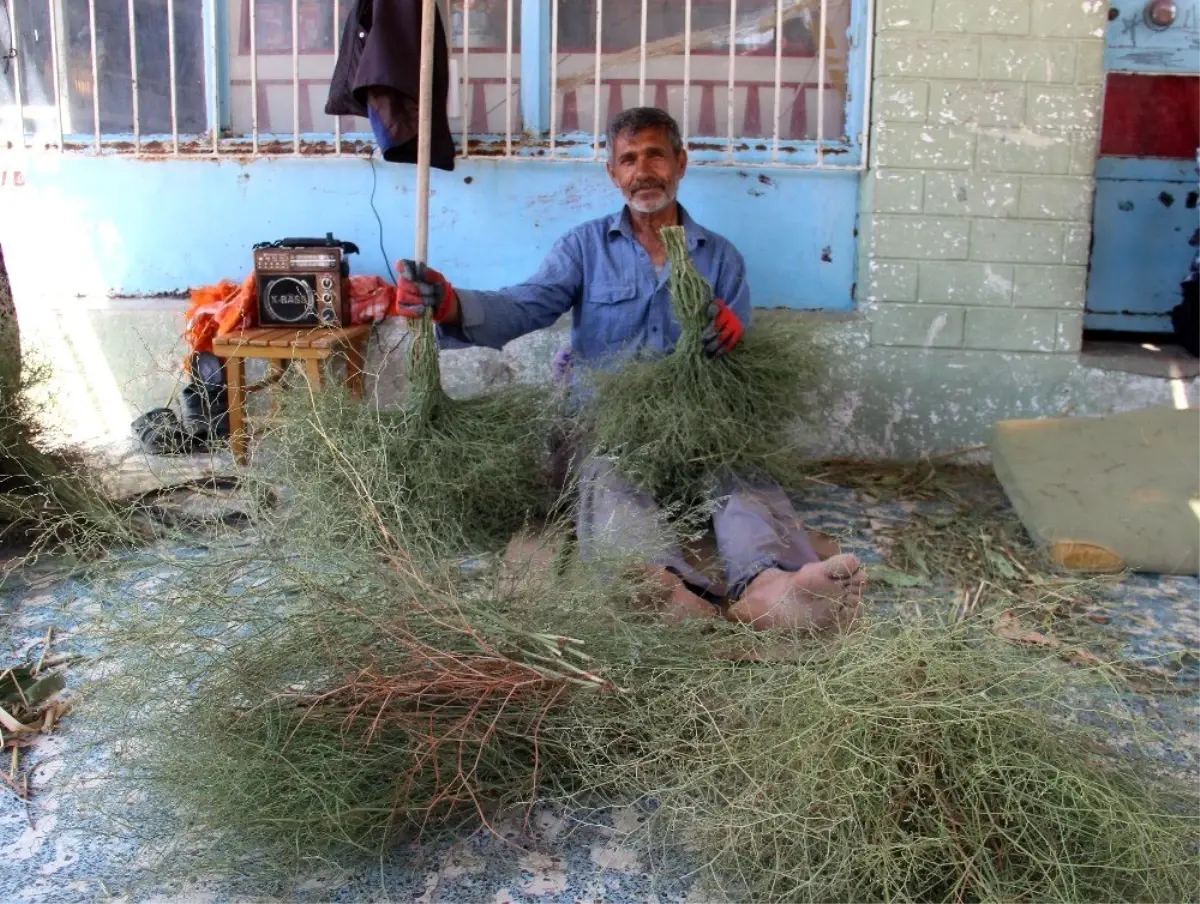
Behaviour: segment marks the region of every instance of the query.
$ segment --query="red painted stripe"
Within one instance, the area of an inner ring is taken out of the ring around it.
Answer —
[[[759,87],[751,84],[747,89],[746,102],[742,135],[749,137],[760,137],[762,132]]]
[[[668,85],[665,80],[661,80],[656,83],[655,100],[654,102],[656,107],[665,111],[668,109],[669,102],[668,93]]]
[[[271,117],[267,86],[260,82],[257,87],[259,131],[270,131],[268,124],[271,122]]]
[[[701,137],[712,137],[717,135],[717,131],[715,107],[715,93],[713,83],[703,85],[700,113],[697,135]]]
[[[312,101],[310,93],[310,84],[306,83],[301,83],[299,87],[299,126],[302,133],[311,133],[314,129],[314,124],[312,112]]]
[[[802,85],[795,93],[790,122],[790,134],[780,137],[794,140],[801,140],[807,137],[807,108],[806,91]]]
[[[1100,149],[1101,156],[1126,156],[1194,159],[1200,142],[1200,76],[1153,75],[1132,73],[1110,73],[1107,77]]]
[[[471,103],[470,132],[477,135],[489,133],[487,103],[484,83],[476,82],[473,85],[473,93]]]
[[[573,90],[565,93],[563,97],[560,130],[564,133],[569,133],[579,130],[579,123],[576,92]]]
[[[610,83],[609,88],[609,96],[607,112],[607,122],[610,123],[624,110],[621,85],[614,83]]]

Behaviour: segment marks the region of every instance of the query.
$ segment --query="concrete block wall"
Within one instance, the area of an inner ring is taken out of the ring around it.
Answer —
[[[870,343],[881,346],[1069,354],[1079,351],[1090,239],[1094,172],[1103,82],[1102,55],[1108,3],[1096,0],[878,0],[874,70],[874,138],[862,205],[863,239],[859,301],[870,322]]]

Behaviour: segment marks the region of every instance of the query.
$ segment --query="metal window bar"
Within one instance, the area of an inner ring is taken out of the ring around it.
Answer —
[[[816,157],[818,167],[824,167],[824,120],[826,87],[828,79],[827,68],[827,52],[828,0],[820,0],[820,9],[818,59],[818,79]]]
[[[461,123],[462,130],[461,153],[464,159],[469,158],[469,127],[470,117],[468,111],[469,98],[471,98],[469,68],[469,56],[470,0],[463,0],[462,37],[462,66]]]
[[[604,113],[619,91],[631,92],[636,85],[640,106],[649,100],[650,60],[666,53],[682,53],[682,86],[677,76],[668,81],[673,91],[683,87],[681,129],[685,143],[693,146],[697,162],[748,165],[781,165],[818,168],[834,166],[862,169],[869,165],[874,4],[868,0],[854,0],[853,36],[849,48],[854,77],[850,92],[858,91],[857,101],[847,100],[848,121],[844,138],[832,139],[840,151],[847,142],[855,155],[832,158],[827,131],[831,55],[840,44],[830,45],[829,0],[777,0],[762,11],[747,10],[747,4],[729,0],[729,24],[694,32],[693,0],[684,0],[684,34],[675,37],[675,50],[648,40],[649,0],[639,0],[630,10],[641,17],[629,24],[641,31],[640,46],[619,54],[605,54],[605,13],[603,0],[596,0],[594,60],[590,72],[564,78],[560,86],[561,5],[559,0],[544,0],[543,15],[548,16],[549,29],[540,31],[542,44],[524,16],[518,29],[514,0],[506,0],[505,67],[503,78],[484,79],[489,84],[504,82],[505,92],[504,156],[514,159],[547,159],[544,148],[519,140],[513,122],[515,46],[520,36],[526,52],[549,51],[549,159],[562,160],[588,156],[601,160],[601,146],[606,144]],[[220,30],[228,21],[217,6],[204,20],[203,41],[208,45],[209,58],[215,57],[218,78],[204,82],[213,96],[205,98],[211,121],[213,155],[251,152],[255,154],[304,154],[301,78],[299,0],[290,0],[291,17],[291,82],[293,106],[291,148],[263,144],[260,86],[257,0],[248,0],[250,67],[250,133],[226,142],[220,134],[221,92],[229,88],[221,81],[229,75],[229,60],[220,56],[223,52]],[[692,51],[722,40],[728,34],[728,78],[718,77],[728,91],[726,131],[723,136],[691,135],[693,108],[692,90],[697,59],[704,63],[704,122],[710,125],[712,81],[706,69],[715,61],[709,53],[694,60]],[[770,146],[760,155],[738,144],[742,127],[739,112],[748,85],[757,85],[759,91],[774,89]],[[798,75],[784,69],[783,25],[797,15],[810,22],[814,13],[822,18],[813,29],[818,38],[812,75]],[[60,147],[65,148],[64,134],[84,131],[70,126],[67,72],[59,70],[66,39],[60,32],[62,15],[61,0],[47,0],[53,36],[50,49]],[[176,0],[166,0],[171,126],[171,151],[176,155],[197,149],[193,143],[180,141],[181,90],[194,90],[179,84]],[[589,81],[593,87],[591,148],[563,138],[560,122],[566,91],[585,86]],[[126,0],[130,65],[133,117],[133,154],[156,154],[155,146],[146,144],[141,118],[138,36],[137,1]],[[471,6],[463,0],[461,48],[463,73],[461,78],[462,156],[467,158],[471,140],[488,139],[487,135],[471,135],[471,120],[482,121],[486,111],[470,111],[474,97],[469,76]],[[100,69],[97,49],[101,43],[98,31],[96,0],[88,0],[86,8],[90,26],[91,62],[93,84],[92,137],[83,140],[100,153],[121,136],[105,135],[99,90]],[[739,81],[746,64],[739,66],[738,42],[752,21],[755,32],[775,32],[774,65],[743,83]],[[816,126],[812,133],[784,136],[784,93],[793,89],[801,92],[817,88]],[[334,117],[332,144],[324,146],[324,153],[341,154],[345,152],[345,128],[340,118]],[[335,3],[332,9],[335,52],[340,43],[344,24]],[[9,27],[19,33],[20,11],[8,3]],[[605,74],[607,68],[637,64],[636,74]],[[23,141],[30,144],[22,107]],[[804,158],[784,156],[796,150],[806,150]],[[15,78],[20,79],[29,72],[21,66]],[[520,102],[523,110],[530,97],[523,93]],[[489,130],[500,144],[496,127]],[[16,101],[23,104],[23,86]],[[210,0],[216,4],[232,0]]]
[[[593,123],[593,139],[594,159],[600,159],[601,130],[600,107],[600,101],[602,89],[602,46],[603,0],[596,0],[595,53]]]
[[[14,78],[15,104],[17,117],[16,132],[22,148],[26,146],[24,106],[22,96],[22,88],[21,71],[22,55],[20,51],[20,44],[16,6],[16,0],[11,0],[7,3],[10,33],[11,50]]]
[[[129,45],[130,61],[133,141],[135,154],[140,149],[140,122],[139,99],[140,87],[138,69],[136,17],[134,0],[128,0],[127,8],[129,23]]]
[[[175,0],[167,0],[168,34],[169,85],[172,141],[173,154],[178,155],[180,150],[179,145],[176,61],[175,8]],[[93,61],[95,58],[95,51],[93,46]]]
[[[209,28],[208,39],[210,43],[212,83],[206,107],[210,120],[209,124],[212,142],[212,151],[215,157],[220,155],[220,133],[222,65],[218,35],[218,25],[222,20],[217,2],[207,9]]]
[[[249,10],[249,37],[251,82],[252,153],[257,156],[259,152],[260,132],[258,86],[257,20],[257,0],[248,0]]]
[[[506,7],[506,40],[505,63],[505,89],[506,93],[504,106],[505,118],[505,157],[511,157],[513,149],[513,136],[512,132],[513,114],[512,104],[513,92],[512,86],[513,78],[513,0],[507,0]]]
[[[550,82],[551,89],[550,106],[549,145],[549,155],[552,160],[556,154],[556,146],[559,103],[559,96],[557,72],[558,66],[559,0],[552,0],[551,7],[551,37]]]
[[[638,89],[639,106],[645,106],[646,100],[647,48],[648,36],[648,0],[641,0],[639,79]]]
[[[51,60],[55,107],[55,117],[57,125],[59,151],[63,152],[65,142],[63,116],[64,105],[62,93],[62,81],[59,66],[59,55],[58,51],[59,39],[57,0],[47,0],[48,4],[50,29],[50,42]]]
[[[334,0],[331,4],[333,20],[332,27],[332,45],[336,55],[340,50],[340,10],[338,2]],[[342,143],[341,116],[334,115],[334,154],[339,157],[342,153]]]
[[[773,119],[772,162],[778,162],[780,149],[781,119],[782,107],[782,68],[784,36],[783,31],[784,16],[783,11],[783,0],[777,0],[776,7],[775,40],[774,102],[773,109]]]
[[[292,56],[292,89],[293,111],[293,153],[299,156],[301,147],[300,118],[300,76],[298,0],[291,0],[291,34]]]
[[[684,68],[683,75],[683,109],[682,140],[686,149],[688,143],[690,128],[691,70],[692,18],[692,0],[685,0]]]
[[[95,148],[98,154],[101,150],[102,133],[101,128],[99,72],[97,46],[95,0],[88,0],[89,29],[91,62],[92,90],[93,123]],[[16,7],[13,2],[11,6]]]
[[[737,0],[730,0],[729,54],[728,71],[727,106],[727,135],[729,159],[732,163],[735,158],[735,125],[736,93],[736,59],[737,37]]]

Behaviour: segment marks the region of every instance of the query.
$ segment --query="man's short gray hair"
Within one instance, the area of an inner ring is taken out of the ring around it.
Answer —
[[[623,134],[634,134],[650,128],[663,128],[669,137],[674,153],[679,154],[684,148],[678,123],[665,111],[655,107],[633,107],[620,112],[607,127],[607,146],[610,158],[615,148],[616,138]]]

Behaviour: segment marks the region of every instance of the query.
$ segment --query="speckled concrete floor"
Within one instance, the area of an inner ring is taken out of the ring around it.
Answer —
[[[504,827],[505,841],[484,833],[434,847],[399,849],[390,859],[350,876],[317,876],[282,895],[290,900],[486,901],[561,904],[566,902],[685,901],[691,891],[687,878],[651,877],[640,853],[620,846],[614,828],[639,817],[634,812],[616,812],[586,825],[548,809],[535,813],[530,832],[516,823]],[[192,887],[154,887],[154,859],[170,827],[170,816],[126,825],[80,809],[73,786],[81,777],[106,775],[105,751],[83,748],[75,740],[85,709],[69,714],[60,730],[26,753],[34,794],[27,806],[7,792],[0,795],[0,897],[9,902],[67,902],[116,900],[209,901],[245,900],[229,882],[196,882]],[[1109,592],[1109,629],[1126,657],[1139,661],[1200,649],[1200,582],[1196,578],[1137,575]],[[55,650],[94,653],[86,626],[99,607],[83,581],[62,580],[35,587],[23,586],[19,576],[11,579],[0,597],[0,666],[36,658],[48,627],[56,628]],[[911,504],[879,504],[852,491],[820,486],[800,508],[809,526],[840,538],[843,548],[873,562],[880,558],[878,527],[909,516]],[[1155,751],[1166,768],[1194,779],[1200,776],[1200,699],[1194,689],[1198,662],[1184,654],[1184,673],[1193,691],[1158,697],[1132,695],[1132,701],[1165,738]],[[138,582],[156,577],[154,569],[132,559],[122,578],[131,596],[137,596]],[[83,669],[72,670],[71,684],[79,680]],[[174,851],[166,856],[186,857],[186,852]]]

